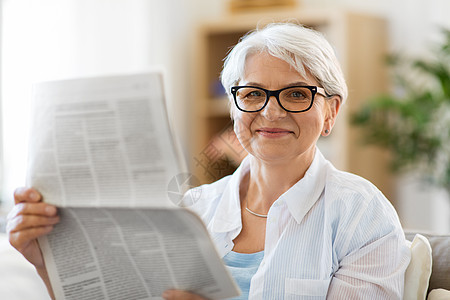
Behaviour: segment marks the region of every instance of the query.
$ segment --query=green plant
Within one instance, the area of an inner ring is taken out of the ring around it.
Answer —
[[[431,49],[432,59],[417,59],[403,58],[398,55],[388,57],[388,62],[392,69],[395,88],[395,93],[384,95],[380,95],[370,100],[358,111],[352,117],[352,122],[364,129],[365,142],[382,146],[390,150],[392,154],[392,166],[394,170],[419,169],[425,177],[450,191],[450,30],[443,29],[444,41],[442,45]]]

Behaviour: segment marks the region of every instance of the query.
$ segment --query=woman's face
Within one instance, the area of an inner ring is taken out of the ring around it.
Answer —
[[[235,108],[233,113],[234,119],[234,130],[243,147],[251,154],[261,160],[268,162],[295,160],[299,159],[311,162],[313,158],[316,143],[321,134],[326,136],[325,129],[331,131],[339,108],[339,97],[334,97],[327,99],[316,93],[313,105],[308,111],[299,113],[291,113],[284,110],[280,107],[275,97],[271,97],[266,107],[261,111],[253,113],[242,112]],[[307,85],[318,86],[317,82],[308,71],[306,78],[300,74],[287,63],[266,53],[257,53],[248,57],[246,61],[244,78],[238,84],[257,86],[271,90],[276,90],[292,85]]]

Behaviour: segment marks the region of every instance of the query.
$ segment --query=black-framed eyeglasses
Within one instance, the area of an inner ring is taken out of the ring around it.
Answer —
[[[326,93],[324,89],[316,86],[293,86],[287,87],[277,90],[268,90],[260,87],[252,86],[232,86],[231,90],[235,103],[238,109],[244,112],[257,112],[262,110],[267,104],[271,96],[275,97],[279,105],[286,111],[296,113],[305,112],[311,108],[316,94],[319,94],[325,97],[330,97]]]

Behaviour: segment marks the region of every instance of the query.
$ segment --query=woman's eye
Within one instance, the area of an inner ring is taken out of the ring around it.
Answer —
[[[248,96],[253,97],[261,97],[262,95],[263,94],[259,91],[254,91],[250,92]]]
[[[290,96],[293,98],[304,98],[305,96],[304,94],[298,91],[295,91],[291,92]]]

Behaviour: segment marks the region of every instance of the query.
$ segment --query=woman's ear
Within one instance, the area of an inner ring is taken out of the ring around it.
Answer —
[[[340,98],[339,96],[333,96],[324,100],[326,101],[325,105],[326,109],[325,107],[326,113],[325,111],[324,127],[322,133],[323,136],[326,136],[330,134],[332,129],[334,126],[340,107],[341,103]]]

